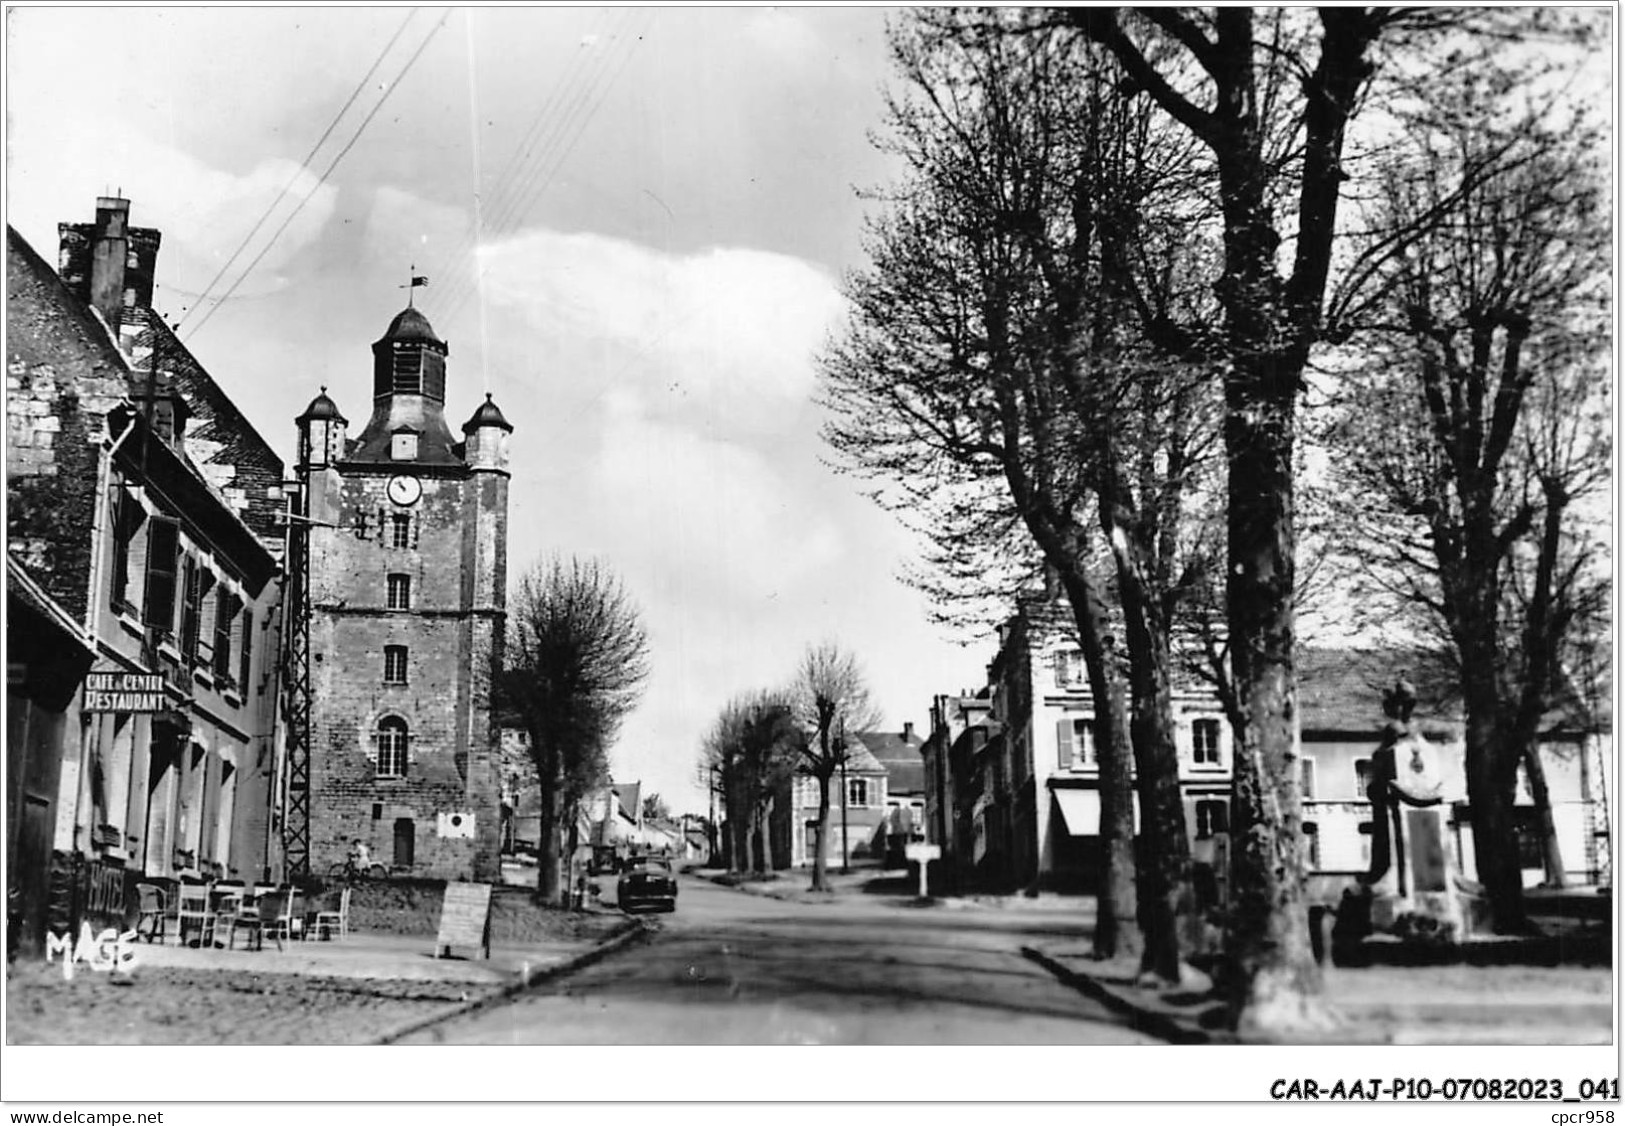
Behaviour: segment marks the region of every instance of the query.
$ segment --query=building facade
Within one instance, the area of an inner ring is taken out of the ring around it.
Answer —
[[[867,747],[865,736],[859,736],[848,752],[846,765],[832,775],[829,785],[829,832],[824,844],[826,864],[832,868],[847,863],[873,864],[884,860],[888,794],[888,771]],[[789,779],[788,823],[791,867],[811,867],[818,853],[820,788],[816,778],[798,773]]]
[[[99,198],[94,223],[61,225],[60,275],[8,228],[7,534],[11,653],[8,747],[26,749],[8,757],[9,855],[29,937],[66,925],[60,911],[116,922],[136,879],[171,879],[185,872],[261,880],[279,863],[270,806],[276,762],[276,654],[279,647],[281,462],[150,306],[160,234],[129,225],[129,200]]]
[[[311,871],[326,872],[360,843],[396,874],[428,877],[494,879],[499,876],[500,798],[498,731],[492,712],[492,684],[501,666],[505,607],[510,426],[488,396],[454,439],[445,419],[448,349],[419,310],[410,307],[399,313],[374,345],[371,410],[359,436],[350,439],[340,408],[323,390],[297,421],[308,540],[309,846]]]
[[[923,748],[927,837],[942,847],[946,877],[961,886],[1092,891],[1100,874],[1100,781],[1092,699],[1065,603],[1027,600],[1003,628],[986,690],[934,700],[931,733]],[[1402,676],[1421,686],[1415,724],[1437,750],[1450,815],[1452,863],[1470,878],[1475,871],[1459,709],[1452,701],[1448,677],[1414,654],[1304,648],[1298,651],[1299,770],[1307,873],[1313,897],[1333,903],[1371,864],[1370,767],[1385,725],[1382,692]],[[1614,782],[1609,719],[1573,707],[1554,710],[1540,737],[1539,752],[1568,883],[1596,883],[1608,857],[1609,797]],[[1176,679],[1172,695],[1181,792],[1196,879],[1206,900],[1222,899],[1228,876],[1233,732],[1214,692],[1204,685]],[[1547,880],[1528,772],[1520,768],[1515,808],[1526,886]]]

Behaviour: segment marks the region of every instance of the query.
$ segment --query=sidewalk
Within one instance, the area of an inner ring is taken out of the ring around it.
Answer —
[[[73,980],[64,979],[60,959],[19,961],[6,967],[7,1041],[16,1044],[383,1044],[424,1026],[510,996],[550,976],[571,971],[637,940],[646,930],[637,920],[605,913],[602,927],[581,937],[493,945],[489,960],[462,950],[453,958],[435,958],[435,936],[353,931],[342,941],[284,941],[281,952],[271,940],[260,950],[180,947],[176,942],[137,945],[134,973],[114,976],[77,964]]]
[[[774,873],[766,880],[736,877],[721,869],[689,868],[687,874],[738,891],[787,901],[826,904],[842,901],[902,903],[911,906],[949,910],[998,910],[1014,912],[1069,912],[1093,920],[1094,897],[1043,892],[1035,896],[1020,894],[996,895],[992,894],[934,895],[921,902],[917,894],[917,879],[904,870],[864,868],[847,873],[827,872],[830,892],[811,891],[812,869],[791,869]]]
[[[1612,1042],[1612,972],[1605,966],[1445,965],[1439,966],[1376,966],[1325,969],[1325,994],[1340,1023],[1335,1030],[1290,1042],[1330,1044],[1539,1045],[1602,1044]],[[1220,1027],[1221,1005],[1203,987],[1159,992],[1134,985],[1135,967],[1095,961],[1086,946],[1024,947],[1024,953],[1068,985],[1133,1018],[1141,1029],[1173,1043],[1238,1043],[1238,1037]]]

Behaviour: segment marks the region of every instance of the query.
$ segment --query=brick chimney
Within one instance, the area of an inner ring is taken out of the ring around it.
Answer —
[[[912,742],[914,739],[914,724],[910,721],[905,721],[903,728],[903,733],[902,737],[905,742]]]

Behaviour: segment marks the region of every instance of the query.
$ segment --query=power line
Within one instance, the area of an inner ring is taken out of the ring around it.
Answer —
[[[242,241],[201,293],[196,295],[197,299],[175,327],[178,332],[196,312],[200,304],[207,299],[221,279],[247,247],[269,218],[301,174],[312,161],[354,103],[416,14],[416,9],[410,11],[313,146]]]
[[[294,219],[359,140],[371,122],[380,111],[451,15],[453,9],[447,8],[440,20],[424,38],[411,57],[388,86],[383,96],[367,115],[355,133],[322,174],[318,181],[283,222],[266,245],[227,291],[188,335],[188,339],[202,329],[213,315],[232,295],[270,250]]]
[[[610,64],[611,51],[586,55],[578,54],[532,119],[521,142],[514,150],[498,176],[490,196],[495,217],[486,226],[501,233],[518,208],[529,199],[523,187],[502,194],[509,183],[529,184],[534,181],[535,170],[549,159],[566,131],[566,123],[600,80]],[[477,253],[476,239],[466,233],[446,258],[445,273],[456,279],[445,299],[447,309],[459,308],[466,299],[471,285],[469,278],[453,270],[453,264],[472,248]],[[620,42],[637,17],[629,11],[620,26],[610,37],[612,42]],[[571,89],[575,78],[572,71],[588,71],[582,89]],[[562,104],[563,112],[555,115],[554,110]]]
[[[592,100],[594,91],[591,84],[569,105],[554,138],[568,138],[548,167],[546,155],[525,178],[525,184],[512,198],[504,216],[491,225],[497,234],[505,233],[523,219],[531,202],[541,197],[550,186],[627,65],[641,40],[642,35],[631,37],[618,66]],[[468,299],[472,292],[471,288],[461,287],[459,294],[448,305],[447,316],[454,315]],[[609,65],[607,57],[604,67],[593,81],[602,77]],[[546,173],[539,187],[533,185]],[[509,220],[517,221],[511,226],[507,224]]]

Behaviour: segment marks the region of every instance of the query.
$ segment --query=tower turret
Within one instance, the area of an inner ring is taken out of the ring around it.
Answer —
[[[318,395],[296,420],[299,431],[299,468],[325,468],[343,457],[347,423],[334,402],[327,394],[325,384]]]
[[[462,427],[465,437],[465,458],[470,468],[507,472],[509,465],[508,435],[514,430],[487,392],[486,400]]]

